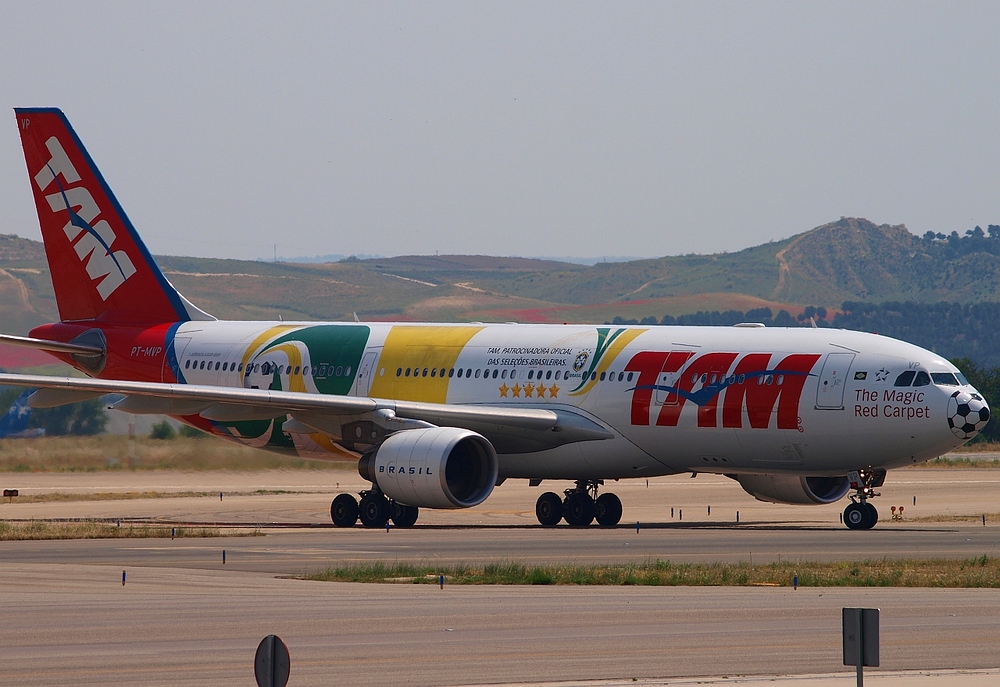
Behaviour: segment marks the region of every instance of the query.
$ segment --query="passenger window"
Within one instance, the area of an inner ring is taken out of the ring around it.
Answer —
[[[238,364],[237,372],[242,372],[244,367],[242,362]]]
[[[458,379],[463,377],[463,369],[461,368],[459,368],[457,372]]]
[[[483,378],[485,379],[489,378],[490,373],[490,369],[486,369],[483,374]]]
[[[532,380],[534,377],[534,372],[533,370],[529,370],[528,376],[528,380]]]
[[[298,375],[299,374],[301,370],[301,366],[296,366],[294,372],[294,374]]]
[[[511,370],[510,375],[510,379],[515,379],[517,371],[515,370]]]
[[[422,376],[425,377],[429,376],[428,375],[429,369],[427,368],[423,368]]]
[[[431,378],[436,377],[437,373],[437,368],[433,368],[435,369],[431,369]]]
[[[621,382],[623,381],[625,374],[624,372],[620,372],[618,375],[618,381]]]
[[[327,366],[326,364],[322,364],[319,369],[319,375],[321,376],[325,376],[326,374],[326,370]],[[397,376],[399,376],[398,373]]]
[[[215,364],[215,371],[219,371],[221,366],[221,363],[217,361]]]
[[[202,360],[200,364],[199,369],[204,370],[206,362],[205,360]]]
[[[223,362],[222,367],[222,371],[226,371],[227,370],[228,362]]]
[[[604,381],[606,377],[606,373],[605,372],[601,372],[600,375],[600,380],[603,381]]]
[[[401,367],[397,369],[396,376],[399,377],[402,375],[402,369]]]
[[[350,377],[352,369],[351,366],[347,366],[344,371],[345,376],[346,376]],[[384,373],[384,368],[382,372]]]
[[[441,368],[439,372],[439,376],[442,377],[444,377],[446,372],[444,368]]]
[[[455,368],[450,368],[448,373],[448,377],[450,378],[454,377],[455,372]]]
[[[631,372],[629,372],[627,376],[627,381],[630,382],[633,380],[633,373]]]
[[[186,362],[185,360],[185,369],[189,369],[191,360],[187,360]]]
[[[475,377],[477,380],[480,376],[481,371],[477,369],[475,372]]]
[[[931,381],[930,377],[927,372],[920,370],[922,371],[917,372],[913,385],[914,386],[924,386],[929,385]]]
[[[507,370],[503,370],[501,377],[501,379],[506,379],[507,375]]]
[[[894,386],[897,387],[906,387],[910,386],[916,373],[912,370],[907,370],[900,374],[895,381]]]
[[[954,375],[950,373],[931,373],[931,378],[935,384],[945,386],[958,386],[958,382]]]
[[[406,368],[405,372],[405,376],[408,377],[409,377],[411,372],[411,368]]]
[[[499,376],[498,375],[499,370],[495,370],[497,369],[493,370],[493,374],[492,375],[493,379],[495,379]]]

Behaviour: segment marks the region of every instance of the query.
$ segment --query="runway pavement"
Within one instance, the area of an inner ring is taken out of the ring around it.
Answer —
[[[102,473],[78,475],[0,475],[0,486],[20,487],[22,493],[130,491],[223,491],[225,496],[0,505],[0,519],[99,517],[162,521],[301,524],[310,528],[266,528],[266,536],[203,539],[0,542],[0,682],[7,684],[252,684],[252,656],[258,641],[273,631],[289,644],[293,664],[291,684],[464,685],[494,683],[653,684],[701,684],[735,684],[736,676],[826,674],[795,682],[782,676],[780,686],[854,684],[840,660],[840,607],[873,606],[882,608],[882,667],[866,677],[874,685],[986,685],[1000,682],[1000,590],[892,589],[476,587],[334,584],[284,578],[350,561],[378,560],[452,563],[515,559],[527,563],[636,561],[657,558],[675,561],[793,560],[1000,555],[1000,523],[938,522],[914,519],[997,511],[998,472],[991,470],[908,470],[891,474],[880,504],[906,503],[911,520],[883,522],[872,532],[848,532],[836,517],[842,507],[794,508],[754,502],[729,480],[708,475],[614,484],[626,505],[626,519],[641,521],[611,529],[542,528],[533,523],[533,501],[543,489],[509,482],[477,510],[422,513],[419,526],[406,531],[328,528],[327,508],[332,494],[362,486],[350,473]]]
[[[841,664],[840,609],[844,606],[876,606],[882,608],[882,670],[995,669],[1000,641],[1000,597],[995,590],[905,589],[671,588],[611,587],[438,587],[422,585],[361,585],[309,582],[233,570],[201,571],[131,567],[125,587],[120,584],[120,568],[101,565],[4,564],[0,599],[4,620],[0,627],[0,673],[5,684],[32,685],[78,684],[209,685],[252,684],[252,658],[258,641],[273,632],[288,644],[292,660],[292,685],[440,685],[737,675],[845,672]]]

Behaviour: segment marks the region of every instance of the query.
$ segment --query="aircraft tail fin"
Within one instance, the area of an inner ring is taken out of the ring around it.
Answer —
[[[152,257],[62,111],[55,108],[24,108],[15,112],[61,321],[99,320],[110,323],[140,323],[144,324],[215,319],[185,299],[166,278]]]

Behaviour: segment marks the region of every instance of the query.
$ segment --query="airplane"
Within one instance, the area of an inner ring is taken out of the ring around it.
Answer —
[[[13,402],[4,415],[0,417],[0,438],[33,438],[44,436],[45,428],[29,428],[32,408],[28,405],[28,400],[34,389],[28,389],[20,394]]]
[[[190,302],[165,278],[64,114],[56,108],[14,109],[61,321],[33,328],[28,337],[2,335],[0,342],[42,349],[86,374],[85,378],[0,373],[0,384],[34,387],[31,407],[52,407],[115,392],[125,396],[115,407],[131,414],[165,414],[229,441],[321,460],[352,461],[371,486],[357,494],[338,494],[331,503],[331,519],[336,526],[412,527],[421,508],[456,509],[478,506],[505,480],[569,481],[571,488],[541,493],[535,503],[540,525],[615,526],[622,518],[622,500],[602,487],[612,481],[686,473],[717,473],[731,478],[756,499],[787,504],[831,504],[849,495],[843,522],[854,531],[874,528],[879,515],[872,502],[890,469],[930,460],[971,440],[989,421],[989,405],[954,365],[933,352],[881,335],[826,328],[772,328],[755,322],[719,327],[541,324],[219,321]]]

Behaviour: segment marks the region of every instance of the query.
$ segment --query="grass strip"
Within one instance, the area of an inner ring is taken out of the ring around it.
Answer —
[[[528,566],[515,562],[498,562],[481,565],[458,565],[442,567],[420,564],[373,562],[330,568],[303,578],[308,580],[349,582],[437,584],[439,575],[444,575],[448,584],[477,585],[558,585],[737,586],[792,586],[795,575],[801,587],[919,587],[1000,588],[1000,559],[983,557],[960,560],[933,559],[921,560],[866,560],[858,562],[778,562],[760,565],[745,563],[675,563],[659,560],[628,564]]]
[[[26,495],[22,494],[14,498],[11,503],[69,502],[88,501],[103,501],[149,499],[178,498],[218,497],[220,491],[183,491],[173,492],[151,491],[101,492],[85,493],[55,492]],[[224,492],[228,497],[239,496],[284,495],[292,494],[323,493],[318,492],[283,490],[271,490],[262,489],[253,491]]]
[[[264,536],[258,529],[248,532],[234,532],[228,531],[223,535],[219,528],[203,527],[169,527],[157,525],[135,525],[127,524],[120,527],[114,524],[97,522],[57,523],[42,521],[20,523],[0,522],[0,541],[83,539],[156,538],[169,538],[173,537],[196,538],[204,538],[226,536]]]
[[[932,468],[951,468],[974,469],[996,469],[1000,468],[1000,458],[984,458],[980,459],[961,457],[942,456],[929,461],[915,464],[911,466],[907,466],[907,469]]]

